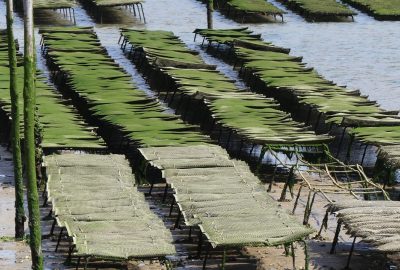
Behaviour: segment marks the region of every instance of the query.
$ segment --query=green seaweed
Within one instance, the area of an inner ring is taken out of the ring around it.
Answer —
[[[306,17],[312,17],[317,19],[324,18],[329,20],[329,16],[346,16],[344,17],[356,15],[357,13],[353,11],[346,6],[334,0],[277,0],[279,1],[295,11],[300,11],[300,13]]]
[[[343,0],[347,3],[366,12],[371,15],[380,20],[400,20],[400,0],[389,0],[391,1],[385,0]]]
[[[210,111],[211,116],[218,123],[234,131],[248,140],[262,144],[297,144],[301,145],[308,144],[317,144],[331,139],[327,136],[323,135],[318,136],[307,128],[293,121],[289,115],[281,111],[277,103],[262,96],[238,89],[234,83],[216,70],[208,69],[195,69],[190,67],[163,67],[163,73],[174,80],[179,92],[191,97],[198,96],[204,98],[204,103]],[[127,41],[131,43],[136,50],[143,51],[147,60],[154,65],[154,59],[161,54],[175,61],[182,61],[182,57],[175,52],[178,51],[185,55],[195,55],[192,51],[187,48],[184,43],[179,41],[171,32],[149,31],[122,29],[122,33]],[[187,65],[205,63],[196,54],[191,63],[189,57],[184,60]],[[171,40],[174,40],[172,47]]]
[[[159,103],[147,97],[143,91],[138,90],[130,78],[105,52],[104,48],[100,46],[98,39],[91,28],[75,28],[71,29],[49,28],[41,30],[49,58],[60,67],[61,71],[69,75],[67,82],[71,90],[87,101],[89,106],[90,112],[100,120],[117,128],[130,140],[141,146],[158,146],[202,144],[209,141],[205,136],[197,132],[195,127],[185,123],[176,116],[164,113]],[[183,58],[192,56],[184,54]]]

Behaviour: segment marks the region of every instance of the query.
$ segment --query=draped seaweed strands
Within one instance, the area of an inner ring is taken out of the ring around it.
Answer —
[[[90,259],[121,260],[164,257],[175,253],[172,236],[159,217],[151,211],[142,193],[138,191],[134,184],[135,180],[128,162],[125,157],[120,155],[64,154],[45,156],[44,163],[48,179],[47,186],[48,199],[52,202],[53,211],[57,222],[60,227],[66,228],[68,235],[72,239],[73,255],[77,257],[79,262],[81,258]]]
[[[366,127],[375,126],[396,126],[400,124],[400,120],[396,112],[386,111],[382,109],[374,102],[370,101],[364,96],[360,95],[359,91],[350,91],[343,87],[337,86],[323,78],[313,70],[305,67],[305,64],[301,62],[302,58],[289,55],[285,49],[279,50],[269,43],[263,42],[261,39],[244,28],[240,29],[216,30],[206,30],[198,29],[194,32],[205,37],[211,42],[219,44],[228,44],[233,47],[231,56],[243,64],[243,70],[242,75],[247,72],[261,80],[268,88],[266,94],[282,99],[290,95],[296,97],[300,104],[307,105],[327,115],[327,123],[343,124],[345,126]]]
[[[349,133],[354,135],[357,139],[365,143],[371,144],[379,146],[384,146],[384,145],[388,146],[398,147],[400,140],[400,124],[393,124],[393,126],[387,125],[393,119],[398,120],[398,116],[394,116],[389,118],[382,118],[382,123],[383,124],[379,125],[378,119],[374,120],[374,126],[368,126],[355,127],[349,130]],[[361,122],[364,118],[360,118]]]
[[[97,6],[119,6],[124,5],[139,4],[144,2],[144,0],[89,0],[92,2]]]
[[[372,16],[378,20],[400,20],[400,0],[393,0],[389,1],[383,0],[343,0],[343,2],[347,3],[364,12]]]
[[[317,119],[315,124],[317,129],[320,120],[324,119],[326,124],[352,128],[348,132],[357,139],[365,144],[378,146],[387,145],[397,145],[400,140],[400,118],[397,111],[386,111],[365,96],[361,95],[359,91],[353,91],[336,85],[325,79],[312,69],[307,67],[301,62],[302,58],[289,55],[287,49],[278,49],[270,43],[263,42],[259,36],[253,34],[245,28],[239,29],[215,30],[208,30],[197,29],[195,33],[208,39],[210,46],[217,43],[217,48],[226,50],[234,61],[241,64],[241,74],[252,89],[256,89],[268,96],[273,96],[281,102],[293,108],[297,105],[309,110],[306,123],[309,123],[312,112],[316,113]]]
[[[65,78],[65,83],[69,86],[69,90],[87,103],[88,109],[92,116],[103,124],[111,126],[115,130],[119,130],[127,140],[141,147],[153,146],[186,145],[206,143],[209,139],[197,132],[195,127],[186,124],[176,116],[165,113],[159,102],[148,97],[143,91],[139,91],[133,83],[130,76],[125,73],[111,58],[100,44],[95,34],[91,28],[50,28],[40,30],[43,36],[44,52],[53,64],[50,68],[58,78]]]
[[[101,150],[105,149],[104,141],[94,133],[93,128],[88,127],[70,105],[60,95],[56,93],[54,89],[45,82],[45,79],[39,73],[36,82],[36,101],[38,109],[38,114],[42,138],[41,147],[45,149],[74,149]],[[0,73],[4,77],[0,82],[0,103],[1,109],[11,118],[11,101],[9,89],[9,77],[7,36],[3,30],[0,30]],[[22,96],[23,84],[23,66],[17,67],[17,86]],[[22,57],[18,55],[18,62],[22,62]],[[21,108],[23,101],[21,99]]]
[[[241,22],[263,22],[276,21],[277,16],[281,17],[283,23],[283,16],[286,12],[277,7],[269,2],[262,0],[216,0],[214,2],[216,7],[228,17],[232,18]],[[208,1],[201,1],[205,3]]]
[[[33,8],[36,9],[54,9],[67,8],[71,8],[75,6],[76,4],[77,3],[73,0],[34,0],[33,3]]]
[[[257,246],[272,246],[297,241],[310,234],[312,230],[299,224],[294,217],[289,215],[282,209],[277,204],[266,192],[261,182],[251,172],[248,166],[243,162],[230,159],[227,153],[218,146],[201,146],[152,148],[138,149],[148,163],[162,171],[163,177],[175,192],[174,196],[187,226],[199,226],[206,238],[213,248],[219,247],[252,245]]]
[[[225,45],[232,46],[236,44],[251,48],[255,50],[274,51],[285,53],[289,53],[290,49],[275,46],[271,43],[265,42],[261,39],[261,34],[253,34],[253,32],[246,27],[245,28],[231,29],[216,30],[212,29],[195,29],[195,41],[198,34],[204,37],[203,44],[206,38],[210,43],[214,42]]]
[[[346,6],[334,0],[277,0],[287,6],[290,9],[297,12],[308,20],[317,21],[336,21],[342,18],[351,17],[354,22],[353,16],[358,14]]]
[[[400,252],[400,226],[398,222],[396,222],[400,216],[400,202],[396,201],[342,201],[329,204],[328,209],[331,213],[336,213],[338,220],[340,226],[342,223],[347,230],[347,233],[354,237],[358,237],[362,239],[362,241],[371,244],[377,251],[388,253],[395,253]]]
[[[58,12],[64,16],[64,18],[66,18],[75,23],[75,12],[74,8],[76,5],[76,1],[74,0],[34,0],[33,3],[33,8],[35,11],[46,10],[54,10]],[[16,9],[23,10],[23,0],[14,0],[15,5]]]
[[[375,145],[379,147],[378,154],[378,162],[383,162],[384,166],[393,170],[400,169],[400,125],[390,126],[381,126],[377,126],[365,127],[358,127],[350,129],[349,133],[360,141],[367,145],[370,144]]]
[[[146,22],[146,20],[143,7],[144,0],[84,0],[83,2],[84,4],[88,4],[92,9],[92,11],[102,23],[103,19],[103,14],[106,10],[104,9],[118,7],[123,7],[131,12],[145,22]]]
[[[43,34],[44,52],[53,63],[50,67],[57,79],[62,75],[70,89],[87,102],[88,108],[92,115],[102,121],[110,124],[118,130],[132,128],[129,138],[143,147],[158,146],[160,150],[169,148],[168,145],[181,145],[184,152],[192,153],[190,145],[199,145],[209,143],[208,139],[193,130],[191,126],[187,125],[173,117],[162,112],[162,108],[155,101],[150,100],[135,89],[129,77],[108,57],[90,28],[53,28],[41,30]],[[310,233],[309,229],[301,227],[301,231],[295,229],[295,223],[288,219],[288,227],[282,229],[279,234],[271,235],[271,243],[276,244],[283,241],[297,240]],[[225,173],[223,166],[233,166],[226,162],[226,152],[225,157],[214,171],[210,168],[200,168],[200,175]],[[101,168],[90,169],[88,174],[101,175],[105,174]],[[188,168],[193,168],[198,163],[205,164],[204,159],[187,164]],[[234,244],[240,241],[235,240],[236,236],[232,235],[229,241]],[[182,168],[182,162],[187,160],[187,155],[183,155],[179,164]],[[112,189],[106,187],[108,197],[113,194]],[[253,221],[254,225],[265,230],[264,224],[258,224]],[[204,221],[204,229],[213,225]],[[220,233],[221,243],[228,242]],[[81,169],[74,168],[75,173],[80,172]],[[175,127],[169,129],[171,121]],[[113,90],[118,88],[118,96]],[[90,167],[84,166],[85,172]],[[199,155],[196,151],[196,158],[199,159]],[[116,195],[116,201],[121,196]],[[276,220],[275,213],[271,214]],[[250,239],[257,238],[257,234]],[[114,216],[111,212],[107,215]],[[242,223],[237,221],[238,226]],[[94,213],[92,219],[96,218]],[[124,172],[118,175],[124,175]],[[265,234],[261,236],[269,236]]]
[[[153,71],[160,72],[159,76],[164,76],[174,83],[177,93],[200,101],[207,107],[209,116],[218,124],[238,134],[241,138],[250,142],[262,145],[320,145],[331,140],[329,136],[317,135],[302,125],[295,123],[289,115],[279,110],[277,103],[260,95],[238,89],[232,81],[225,77],[212,66],[207,66],[196,53],[188,49],[173,33],[164,31],[147,31],[122,29],[123,47],[130,43],[132,47],[129,54],[134,55],[137,65],[145,60]]]
[[[395,169],[395,170],[400,169],[400,145],[386,145],[388,146],[384,146],[380,147],[378,157],[380,159],[389,167]]]

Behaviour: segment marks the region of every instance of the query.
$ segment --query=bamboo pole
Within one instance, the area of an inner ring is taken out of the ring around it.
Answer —
[[[26,218],[24,208],[24,199],[22,163],[21,151],[20,140],[21,142],[20,129],[20,110],[19,106],[20,98],[19,91],[17,88],[17,67],[16,46],[14,38],[13,27],[14,14],[13,0],[7,0],[6,4],[7,6],[7,27],[8,49],[10,76],[10,84],[11,110],[12,119],[11,132],[11,140],[13,156],[15,189],[15,239],[22,239],[24,236],[24,225]]]
[[[35,70],[36,72],[35,63],[34,35],[33,22],[33,4],[32,0],[24,0],[24,43],[25,41],[24,51],[24,125],[26,165],[27,189],[27,193],[29,216],[30,242],[32,261],[32,270],[43,270],[43,258],[41,246],[41,228],[40,219],[39,200],[36,175],[35,148]]]
[[[213,13],[214,5],[213,0],[208,0],[207,3],[207,25],[208,29],[213,29]]]

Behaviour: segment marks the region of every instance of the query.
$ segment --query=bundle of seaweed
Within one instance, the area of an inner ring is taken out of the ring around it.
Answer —
[[[380,20],[400,20],[400,0],[393,0],[389,1],[385,0],[343,0],[343,2],[347,3],[374,17],[375,19]]]

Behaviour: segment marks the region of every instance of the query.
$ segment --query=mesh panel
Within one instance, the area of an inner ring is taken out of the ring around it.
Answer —
[[[118,259],[165,256],[175,253],[171,232],[166,229],[161,219],[152,212],[144,198],[143,194],[137,191],[128,161],[122,156],[115,155],[63,154],[45,157],[45,161],[48,180],[47,186],[48,196],[51,201],[59,224],[66,227],[69,235],[74,238],[76,246],[76,255],[103,257]]]
[[[344,202],[334,203],[329,205],[329,210],[332,212],[337,212],[338,217],[344,224],[348,231],[348,233],[361,238],[365,241],[370,243],[377,249],[383,252],[400,252],[400,224],[395,220],[398,220],[400,216],[400,202],[396,201],[342,201]]]
[[[228,155],[222,148],[212,147],[207,151],[205,146],[199,147],[180,147],[171,148],[166,151],[162,148],[155,148],[139,149],[152,165],[161,169],[167,181],[175,191],[175,198],[181,209],[187,225],[199,225],[213,246],[239,246],[248,244],[255,245],[275,245],[295,241],[311,233],[312,230],[299,224],[295,218],[284,211],[266,192],[264,187],[260,182],[251,172],[248,166],[243,162],[230,159]]]

